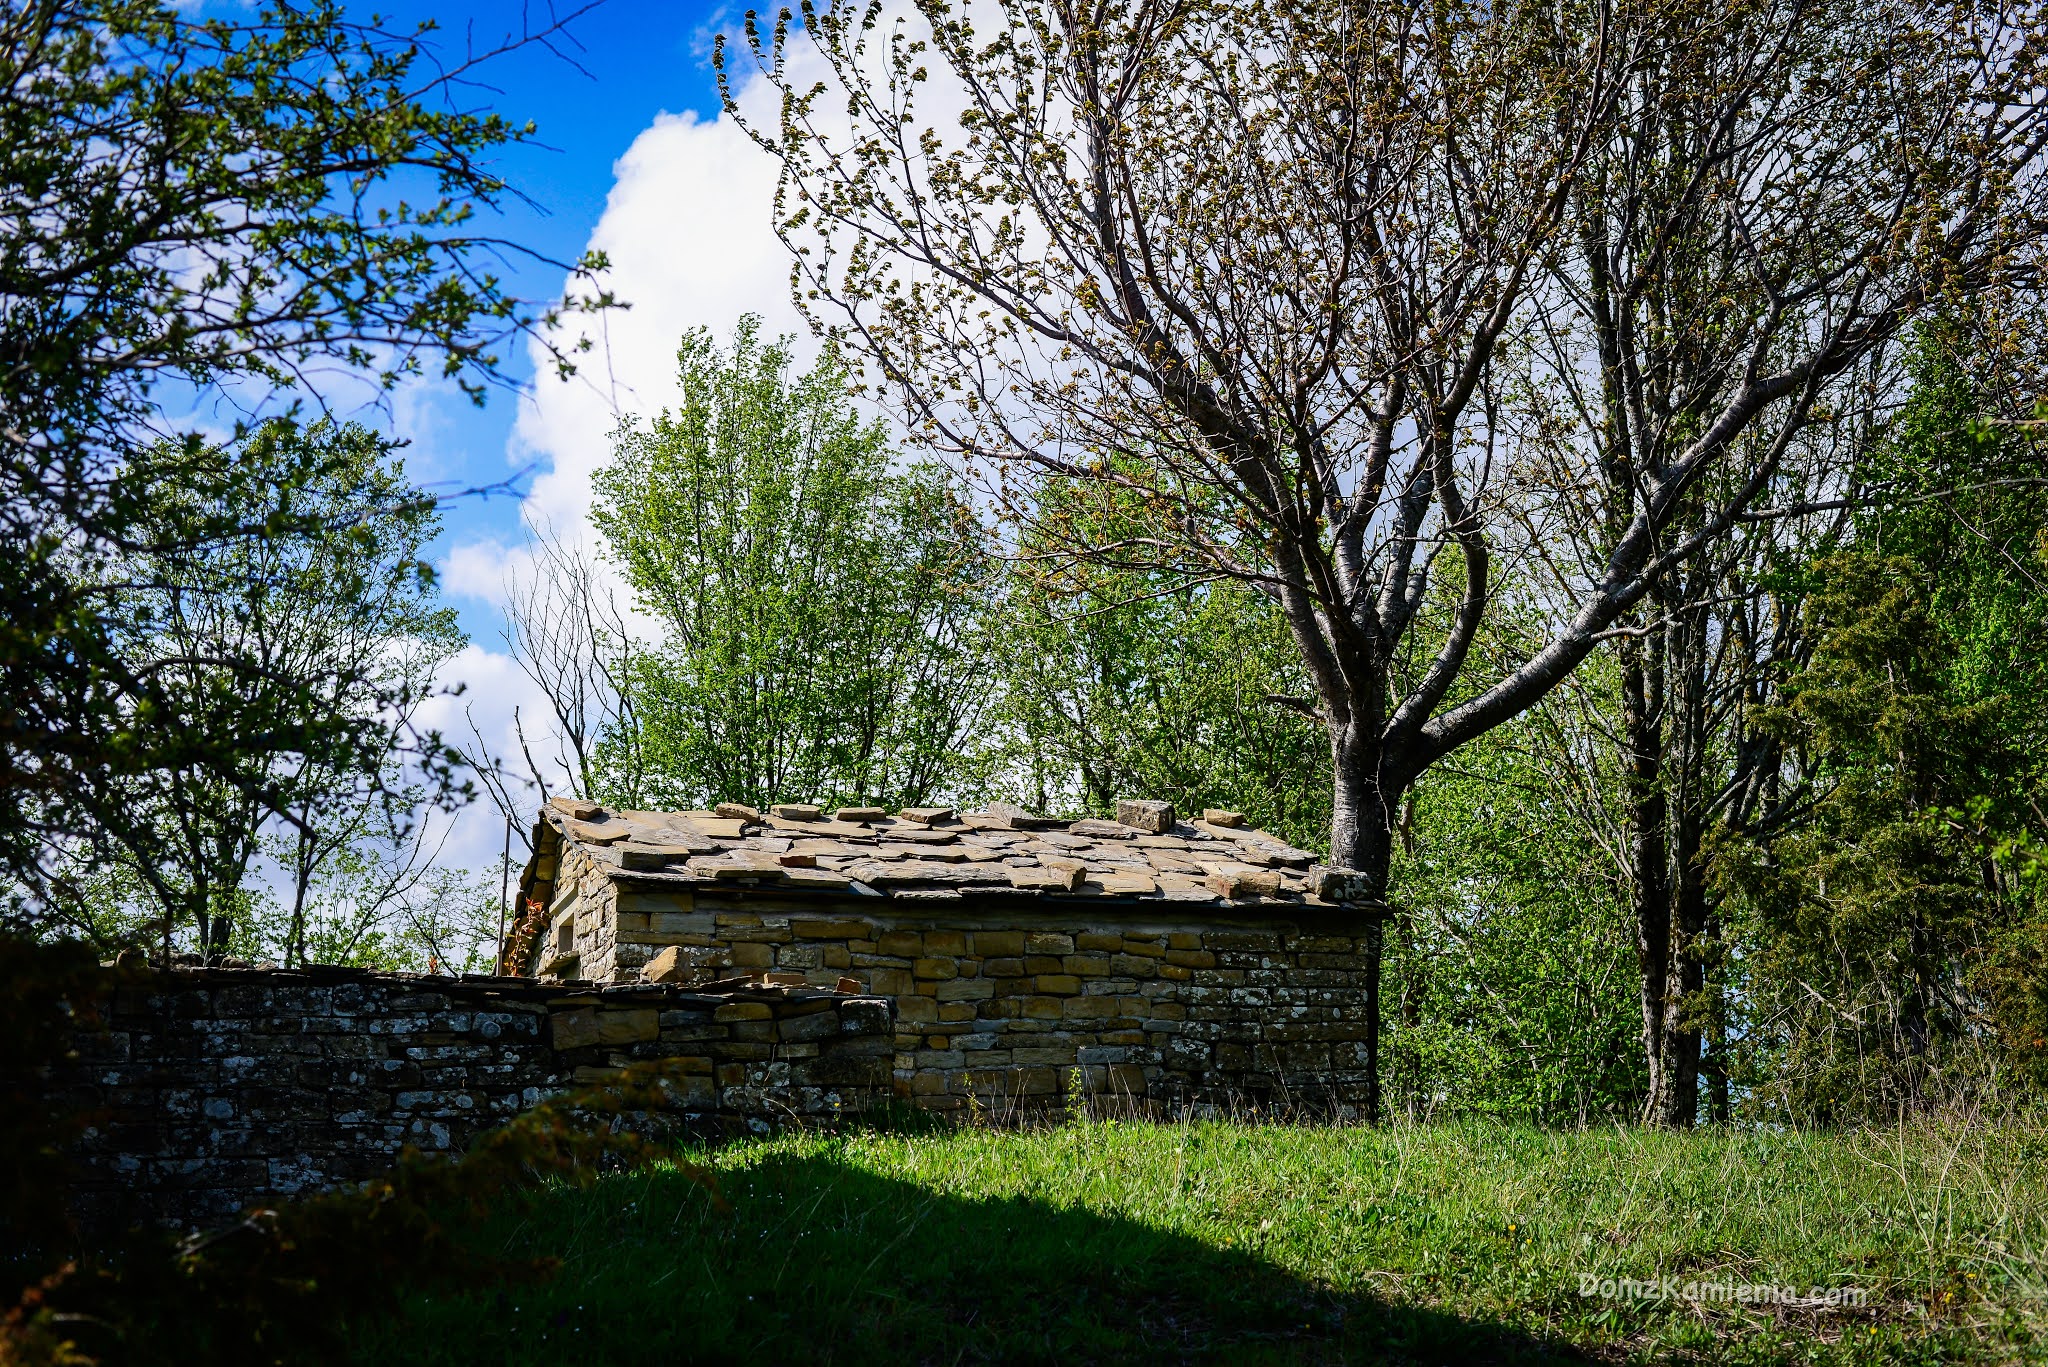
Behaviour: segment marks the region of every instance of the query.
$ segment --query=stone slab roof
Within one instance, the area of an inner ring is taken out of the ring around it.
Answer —
[[[1117,819],[1055,820],[996,803],[984,810],[844,808],[831,812],[804,804],[780,804],[763,811],[728,803],[714,810],[659,812],[613,809],[570,798],[554,798],[542,812],[543,824],[606,870],[615,882],[645,886],[766,888],[916,900],[1085,898],[1094,897],[1219,904],[1332,904],[1349,902],[1354,876],[1318,867],[1310,853],[1245,825],[1239,814],[1209,809],[1200,820],[1181,820],[1166,803],[1120,802]]]

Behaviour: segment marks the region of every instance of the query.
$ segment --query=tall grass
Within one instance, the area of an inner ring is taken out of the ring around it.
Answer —
[[[404,1323],[366,1330],[363,1361],[642,1363],[747,1359],[790,1362],[1487,1361],[1973,1362],[2034,1360],[2048,1343],[2048,1131],[1945,1121],[1848,1134],[1555,1132],[1479,1123],[1373,1130],[1210,1123],[1166,1125],[1083,1121],[1045,1130],[784,1136],[690,1155],[715,1170],[731,1211],[719,1214],[698,1186],[659,1169],[561,1192],[530,1213],[492,1225],[479,1252],[554,1253],[563,1263],[554,1279],[489,1299],[415,1300]],[[1581,1295],[1587,1282],[1792,1287],[1797,1304]],[[1811,1292],[1853,1287],[1863,1303],[1830,1305]]]

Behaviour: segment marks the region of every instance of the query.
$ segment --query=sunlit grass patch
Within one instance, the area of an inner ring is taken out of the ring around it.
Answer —
[[[588,1362],[769,1361],[1724,1361],[1909,1362],[2021,1360],[2036,1352],[2048,1218],[2048,1137],[2035,1130],[1930,1126],[1850,1135],[1555,1132],[1480,1124],[1384,1129],[1092,1123],[1036,1131],[784,1136],[693,1155],[712,1168],[731,1211],[720,1214],[699,1186],[661,1168],[562,1192],[490,1230],[491,1250],[564,1259],[554,1280],[488,1297],[414,1305],[408,1321],[366,1338],[366,1362],[556,1362],[566,1350]],[[1796,1304],[1717,1299],[1715,1288],[1793,1288]],[[1845,1288],[1861,1303],[1818,1304],[1811,1293]]]

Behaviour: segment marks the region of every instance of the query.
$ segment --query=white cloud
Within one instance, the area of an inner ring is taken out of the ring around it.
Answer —
[[[522,405],[508,452],[510,466],[534,465],[538,471],[522,511],[525,525],[588,548],[592,476],[609,456],[609,436],[624,416],[651,416],[677,400],[673,360],[683,332],[702,325],[724,339],[746,312],[761,314],[768,332],[795,334],[808,352],[807,333],[788,296],[788,258],[772,223],[776,164],[725,114],[708,120],[686,113],[660,115],[614,165],[614,187],[588,245],[610,258],[605,282],[629,307],[598,318],[591,333],[596,349],[580,359],[581,373],[565,383],[553,377],[535,347],[539,378]],[[513,760],[518,753],[513,721],[515,707],[531,724],[546,713],[545,699],[493,641],[471,645],[447,665],[442,680],[467,685],[463,698],[445,703],[431,722],[452,737],[468,735],[470,716],[493,752]],[[440,567],[446,592],[505,606],[508,586],[532,573],[532,552],[524,545],[480,538],[454,545]],[[488,804],[479,804],[461,817],[443,861],[480,868],[496,859],[503,825]],[[742,100],[773,114],[772,96],[757,80],[743,89]]]
[[[650,417],[679,399],[674,377],[676,345],[686,330],[703,326],[724,341],[747,312],[761,315],[766,333],[793,335],[800,365],[815,355],[815,344],[789,296],[789,257],[772,223],[778,164],[725,113],[708,120],[687,114],[658,116],[614,165],[614,186],[587,246],[608,256],[606,283],[630,307],[603,315],[592,327],[595,350],[579,359],[580,373],[566,383],[553,377],[536,345],[537,382],[522,404],[508,451],[509,463],[539,470],[522,510],[524,524],[572,546],[591,548],[592,476],[609,457],[611,435],[623,417]],[[468,647],[443,671],[443,683],[466,683],[467,694],[433,722],[451,736],[468,736],[471,717],[493,752],[516,763],[515,707],[532,723],[545,715],[545,699],[495,641]],[[440,567],[445,591],[505,607],[511,586],[534,573],[531,547],[480,537],[454,546]],[[477,804],[459,819],[443,862],[480,868],[494,864],[504,828],[489,804]],[[757,73],[740,85],[739,102],[758,126],[774,129],[780,96]],[[792,49],[787,78],[800,87],[824,71],[822,60],[800,43]]]
[[[527,504],[532,521],[544,518],[566,534],[582,524],[588,511],[592,475],[609,455],[608,437],[622,415],[651,415],[677,399],[673,360],[683,332],[701,325],[726,338],[744,313],[759,313],[770,331],[808,335],[789,298],[787,252],[774,233],[771,213],[777,165],[726,114],[707,121],[688,113],[658,117],[616,164],[614,189],[589,245],[612,262],[607,282],[630,307],[601,317],[593,334],[598,351],[585,358],[580,374],[566,383],[543,377],[519,417],[512,455],[544,465]]]
[[[446,741],[471,751],[480,737],[484,747],[517,769],[520,750],[514,717],[523,718],[529,729],[547,714],[547,703],[537,687],[519,669],[508,654],[473,643],[456,655],[442,671],[443,686],[462,685],[460,693],[450,691],[424,701],[417,718],[422,729],[438,730]],[[477,869],[495,868],[502,852],[503,818],[481,792],[477,801],[457,813],[437,860],[444,865]],[[514,832],[515,857],[523,850],[524,830]]]

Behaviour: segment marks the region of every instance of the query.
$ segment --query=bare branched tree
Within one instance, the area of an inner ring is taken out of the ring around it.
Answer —
[[[627,682],[637,650],[629,621],[612,587],[583,552],[546,526],[532,532],[526,568],[507,577],[504,640],[513,661],[546,701],[548,716],[532,719],[514,709],[515,756],[498,755],[470,716],[471,742],[464,753],[494,803],[523,842],[536,803],[565,787],[582,796],[603,791],[622,801],[636,801],[643,780],[638,727]]]
[[[778,204],[798,304],[878,374],[878,391],[926,441],[985,472],[1004,510],[1031,525],[1045,480],[1116,487],[1150,509],[1148,535],[1066,547],[1074,557],[1244,580],[1284,611],[1317,692],[1289,703],[1326,727],[1334,763],[1331,859],[1383,896],[1399,799],[1429,764],[1543,698],[1678,566],[1759,508],[1788,449],[1839,400],[1847,375],[1927,309],[1966,294],[1991,296],[2032,269],[2043,236],[2041,18],[2035,6],[1601,0],[1559,5],[1270,0],[1002,0],[986,12],[931,0],[892,24],[878,2],[748,22],[747,54],[782,99],[777,121],[747,125],[782,167]],[[1468,671],[1470,648],[1495,608],[1499,566],[1592,508],[1610,520],[1545,640],[1495,671]],[[1568,401],[1568,380],[1593,375],[1617,399],[1580,411]],[[1687,347],[1701,352],[1682,386],[1665,383],[1656,358]],[[920,103],[932,92],[962,109],[938,127]]]

